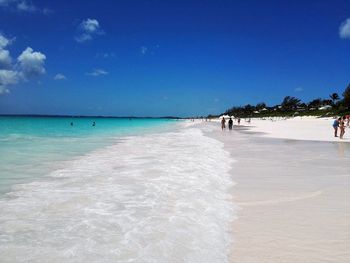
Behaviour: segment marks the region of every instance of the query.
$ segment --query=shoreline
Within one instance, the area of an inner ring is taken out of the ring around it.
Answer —
[[[206,136],[198,129],[167,125],[168,129],[138,136],[128,136],[118,143],[97,150],[83,156],[61,168],[49,173],[45,179],[18,185],[4,198],[0,198],[0,222],[2,229],[0,244],[0,254],[5,263],[20,260],[39,261],[45,258],[46,262],[56,262],[87,261],[91,262],[112,261],[122,262],[126,261],[179,262],[228,262],[231,236],[229,231],[235,211],[232,205],[229,192],[233,183],[229,172],[232,160],[230,156],[216,140]]]
[[[255,262],[346,262],[350,260],[350,254],[347,249],[350,244],[350,206],[346,200],[350,200],[349,188],[350,184],[350,174],[346,167],[350,160],[350,145],[346,143],[322,142],[309,141],[305,140],[267,138],[260,133],[242,126],[234,127],[233,131],[221,131],[219,123],[214,122],[197,126],[205,128],[208,124],[216,130],[206,131],[202,128],[207,136],[214,138],[224,143],[226,149],[237,162],[232,164],[231,175],[235,184],[233,191],[234,205],[239,207],[232,228],[233,243],[231,249],[230,262],[236,263]]]

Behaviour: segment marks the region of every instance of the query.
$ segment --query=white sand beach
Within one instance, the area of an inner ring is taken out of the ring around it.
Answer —
[[[299,117],[289,119],[273,118],[263,120],[259,119],[252,119],[250,124],[242,120],[242,124],[250,126],[252,132],[259,132],[264,133],[263,136],[273,138],[280,138],[300,140],[323,141],[340,141],[340,139],[336,137],[332,136],[334,131],[332,126],[334,119],[332,118]],[[346,132],[343,139],[341,141],[350,142],[350,129],[346,128]],[[338,136],[340,132],[338,128]]]
[[[232,190],[234,206],[238,206],[237,219],[233,221],[232,230],[233,241],[230,260],[235,263],[290,262],[350,262],[350,172],[349,168],[350,152],[349,136],[341,142],[338,138],[332,138],[331,120],[308,118],[297,118],[284,121],[252,120],[251,127],[235,126],[232,131],[226,130],[222,132],[219,124],[214,122],[198,125],[204,127],[216,127],[211,131],[207,130],[206,134],[223,142],[226,149],[236,161],[232,166],[231,175],[236,184]]]
[[[315,120],[316,125],[307,127],[308,119],[276,122],[253,120],[250,127],[244,125],[234,126],[233,130],[221,131],[220,122],[169,122],[164,120],[147,132],[140,123],[140,131],[122,136],[105,130],[92,137],[77,133],[72,137],[67,136],[66,141],[54,137],[38,138],[36,145],[32,133],[21,135],[20,140],[38,146],[18,148],[13,147],[19,139],[8,136],[8,150],[12,150],[12,158],[19,152],[32,161],[19,170],[36,176],[25,181],[13,183],[9,191],[0,197],[0,263],[25,262],[85,262],[184,262],[219,263],[228,262],[239,263],[350,262],[350,174],[349,170],[350,146],[345,140],[336,142],[299,140],[292,137],[303,129],[313,129],[310,134],[318,134],[314,127],[327,131],[329,126],[329,121]],[[55,147],[66,147],[65,154],[70,152],[74,158],[63,161],[51,157],[56,166],[41,176],[37,172],[39,165]],[[2,173],[3,185],[20,162],[8,160],[2,171],[10,171],[7,177]],[[284,130],[288,130],[290,139],[266,138]],[[115,122],[122,127],[131,125],[129,120],[105,119],[106,123]],[[97,147],[74,156],[77,147],[83,149],[92,143]],[[64,131],[66,121],[55,123],[56,131]],[[99,120],[95,130],[102,126],[103,121]],[[91,121],[82,118],[80,124]],[[132,125],[137,125],[138,120],[133,120]],[[40,123],[47,120],[34,119]],[[328,137],[333,140],[331,131]],[[31,150],[24,155],[27,148]]]

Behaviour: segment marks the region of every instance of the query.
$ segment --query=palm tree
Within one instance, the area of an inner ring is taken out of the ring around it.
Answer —
[[[300,104],[301,100],[295,97],[287,96],[283,99],[283,100],[281,104],[281,105],[284,110],[293,110],[297,108]]]
[[[336,103],[336,100],[337,102],[340,98],[338,94],[337,93],[333,93],[329,95],[329,96],[332,101],[332,102],[333,107]]]

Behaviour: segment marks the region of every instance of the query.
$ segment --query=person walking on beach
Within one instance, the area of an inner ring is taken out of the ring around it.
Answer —
[[[226,127],[225,126],[226,121],[224,117],[222,117],[221,123],[221,127],[223,131]]]
[[[337,118],[339,119],[335,119],[332,126],[333,126],[334,130],[334,137],[339,137],[337,135],[338,129],[340,122],[341,118]]]
[[[340,139],[343,139],[343,137],[345,133],[345,115],[340,121],[339,125],[340,131]]]
[[[239,117],[237,121],[238,123],[239,126],[240,124],[241,119]]]
[[[232,130],[233,125],[233,121],[231,116],[228,122],[229,126],[229,130]]]

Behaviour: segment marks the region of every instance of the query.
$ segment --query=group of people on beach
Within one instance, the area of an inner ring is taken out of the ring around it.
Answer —
[[[345,135],[345,130],[346,126],[349,127],[350,121],[350,117],[349,115],[347,116],[340,117],[336,119],[335,119],[333,123],[334,133],[334,137],[338,137],[338,128],[340,131],[339,138],[342,139],[343,139],[344,133]]]
[[[226,127],[226,121],[225,117],[222,117],[221,123],[221,127],[223,131]],[[228,121],[228,124],[229,130],[232,130],[233,126],[233,120],[231,116]],[[239,126],[240,124],[241,119],[239,118],[237,118],[237,122]]]

